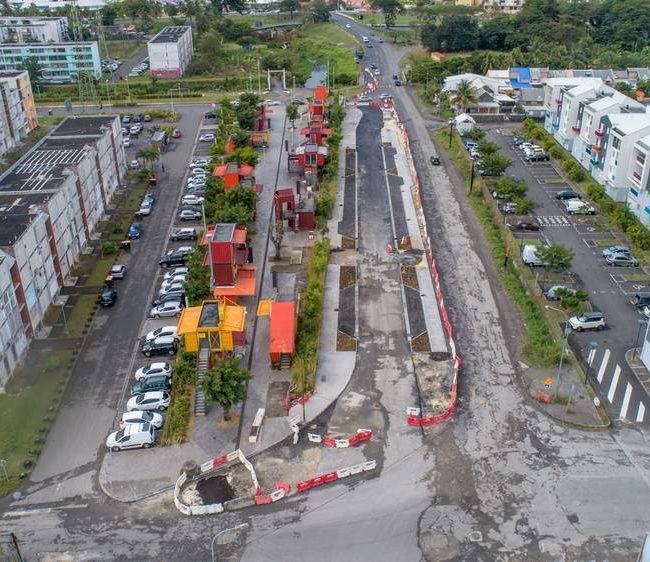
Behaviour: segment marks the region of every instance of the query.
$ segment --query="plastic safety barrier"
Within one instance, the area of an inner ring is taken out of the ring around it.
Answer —
[[[349,476],[359,474],[363,472],[367,472],[375,469],[377,465],[376,460],[361,463],[316,476],[310,479],[299,482],[296,485],[297,492],[302,493],[314,488],[337,481],[337,480],[349,477]]]
[[[372,438],[372,429],[358,429],[354,435],[348,438],[334,438],[326,434],[322,435],[311,433],[307,433],[308,441],[316,443],[322,443],[326,446],[332,448],[344,448],[353,447],[363,442],[368,441]]]

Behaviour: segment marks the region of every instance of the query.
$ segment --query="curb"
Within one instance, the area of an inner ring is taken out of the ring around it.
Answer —
[[[98,478],[98,483],[102,493],[112,500],[117,502],[122,503],[128,504],[138,502],[174,489],[174,483],[158,490],[141,495],[131,499],[121,499],[115,496],[108,491],[105,487],[104,483]]]

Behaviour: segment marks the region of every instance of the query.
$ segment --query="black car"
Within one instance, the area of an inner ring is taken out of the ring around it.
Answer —
[[[196,229],[192,228],[179,228],[171,233],[170,238],[171,241],[194,240],[197,238],[197,234]]]
[[[180,302],[183,307],[185,304],[185,295],[184,291],[172,291],[162,295],[157,295],[155,299],[152,302],[152,307],[156,307],[162,304],[169,302]]]
[[[184,251],[172,250],[160,258],[159,265],[163,267],[173,267],[182,266],[186,265],[187,255]]]
[[[204,113],[204,118],[209,119],[216,119],[216,113],[212,111],[211,111]]]
[[[431,164],[435,166],[436,166],[440,165],[440,161],[439,157],[433,156],[431,156],[430,159]]]
[[[135,384],[132,388],[132,394],[140,394],[152,391],[167,391],[171,389],[171,384],[169,378],[165,375],[158,375],[149,377]]]
[[[133,118],[133,122],[136,123],[141,123],[142,121],[142,115],[140,114],[135,114]]]
[[[149,357],[153,355],[175,355],[178,347],[178,341],[172,336],[162,336],[164,337],[159,337],[145,343],[142,348],[142,352],[145,356]]]
[[[104,307],[109,307],[114,305],[117,299],[117,291],[112,287],[105,287],[102,291],[100,298],[100,305]]]
[[[633,298],[629,302],[640,309],[650,305],[650,294],[635,294]]]
[[[579,194],[573,191],[569,190],[564,190],[560,191],[555,194],[555,198],[559,200],[579,199],[581,198]]]

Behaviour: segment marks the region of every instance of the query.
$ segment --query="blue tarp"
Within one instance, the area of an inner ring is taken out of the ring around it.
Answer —
[[[510,67],[508,70],[510,78],[509,78],[511,86],[515,89],[531,88],[531,72],[529,67]]]

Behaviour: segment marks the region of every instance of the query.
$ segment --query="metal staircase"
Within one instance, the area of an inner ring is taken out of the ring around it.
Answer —
[[[209,346],[206,341],[202,341],[198,353],[196,374],[195,397],[195,415],[200,416],[206,415],[206,405],[205,398],[202,387],[202,383],[203,377],[209,368]]]
[[[282,370],[291,368],[291,358],[290,354],[282,353],[280,357],[280,369]]]

